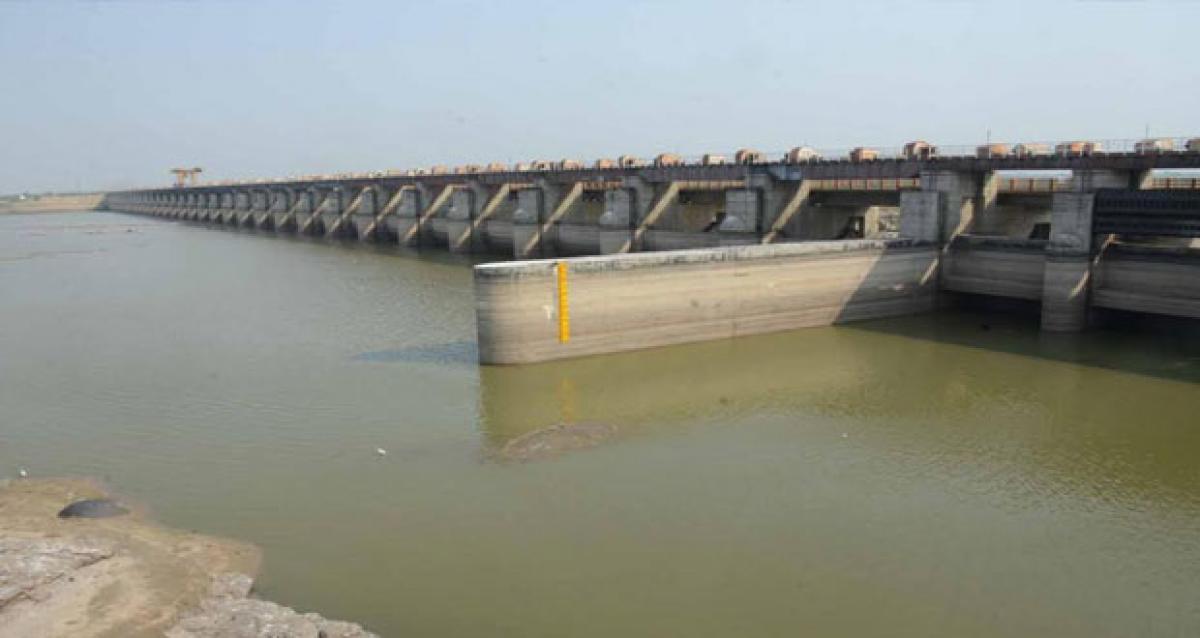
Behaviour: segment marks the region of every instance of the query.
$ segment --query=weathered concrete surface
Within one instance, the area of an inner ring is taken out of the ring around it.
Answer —
[[[1052,220],[1044,274],[1041,327],[1047,332],[1078,332],[1086,326],[1088,301],[1091,281],[1092,220],[1095,195],[1091,193],[1055,193],[1052,198]]]
[[[0,638],[104,638],[252,636],[319,636],[323,628],[328,636],[358,637],[371,635],[356,627],[299,614],[273,604],[246,598],[260,561],[259,551],[250,544],[161,527],[147,519],[136,506],[130,513],[108,518],[61,518],[56,514],[73,501],[108,497],[102,487],[85,479],[22,480],[0,483]]]
[[[961,234],[954,239],[944,252],[942,267],[942,288],[949,291],[1033,300],[1041,300],[1043,291],[1046,254],[1045,241],[1008,238],[983,237]]]
[[[1129,311],[1195,318],[1200,318],[1200,250],[1181,247],[1176,248],[1138,247],[1114,244],[1102,252],[1095,268],[1092,301],[1095,306]]]
[[[481,363],[512,364],[644,348],[920,312],[933,308],[939,252],[934,246],[909,242],[860,240],[748,246],[576,258],[567,261],[570,340],[560,342],[556,261],[546,260],[486,264],[475,267],[476,310]]]

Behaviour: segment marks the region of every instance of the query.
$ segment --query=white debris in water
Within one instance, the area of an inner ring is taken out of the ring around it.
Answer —
[[[386,450],[382,448],[376,448],[376,454],[380,456],[385,456],[388,454],[387,450]]]

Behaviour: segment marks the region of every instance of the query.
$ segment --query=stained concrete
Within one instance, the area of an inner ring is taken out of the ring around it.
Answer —
[[[853,241],[747,246],[580,258],[568,261],[570,341],[559,341],[558,291],[554,260],[485,264],[475,268],[476,311],[482,364],[512,364],[651,347],[927,311],[933,307],[938,252],[935,247],[910,241]]]

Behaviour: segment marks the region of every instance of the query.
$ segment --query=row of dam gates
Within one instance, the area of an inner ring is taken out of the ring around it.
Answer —
[[[1188,172],[1200,169],[1200,152],[1159,152],[979,157],[975,156],[698,165],[580,167],[546,166],[536,170],[487,170],[465,174],[394,175],[195,186],[108,193],[106,209],[223,226],[492,254],[502,259],[474,267],[480,362],[487,364],[524,363],[929,311],[943,292],[1018,299],[1040,304],[1043,330],[1065,332],[1084,330],[1096,308],[1200,319],[1200,181]]]

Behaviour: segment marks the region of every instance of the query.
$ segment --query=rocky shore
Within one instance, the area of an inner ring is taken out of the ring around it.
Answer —
[[[110,498],[104,489],[94,482],[76,479],[18,480],[0,482],[0,638],[112,637],[227,638],[365,638],[375,636],[356,624],[327,620],[316,614],[307,614],[252,596],[252,584],[260,563],[260,552],[250,544],[161,527],[132,506],[124,514],[100,509],[105,518],[59,517],[64,507],[82,500]]]

